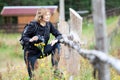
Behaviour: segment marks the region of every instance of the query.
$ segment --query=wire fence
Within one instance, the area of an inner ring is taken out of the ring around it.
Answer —
[[[120,14],[120,7],[116,8],[114,8],[110,10],[107,10],[106,13],[106,17],[108,18],[112,16],[119,16]],[[86,20],[88,20],[92,19],[92,14],[88,14],[90,15],[85,16]]]

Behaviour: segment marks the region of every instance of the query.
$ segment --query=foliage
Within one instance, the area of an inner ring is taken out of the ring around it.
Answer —
[[[114,8],[120,7],[120,1],[118,0],[113,0],[115,1],[110,0],[106,0],[106,9],[108,10]]]
[[[35,6],[40,5],[38,6],[45,5],[59,5],[59,0],[0,0],[0,12],[4,5],[5,6],[14,6],[12,5],[17,6],[28,6],[32,5]],[[90,14],[92,9],[92,7],[91,0],[64,0],[65,2],[65,15],[68,20],[69,16],[69,8],[72,8],[76,10],[77,11],[88,10]],[[120,7],[120,1],[118,0],[113,0],[115,1],[110,0],[106,0],[106,4],[105,2],[106,6],[106,9],[108,9],[106,10],[118,7]]]
[[[1,0],[1,2],[0,0],[1,4],[5,6],[5,5],[10,6],[14,6],[12,5],[17,6],[24,6],[22,5],[26,6],[31,5],[36,5],[34,6],[39,5],[52,5],[56,3],[58,1],[54,0],[51,1],[47,0],[14,0],[16,1],[12,0]]]

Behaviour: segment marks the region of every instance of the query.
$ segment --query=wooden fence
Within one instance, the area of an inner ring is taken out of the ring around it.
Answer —
[[[108,10],[106,10],[106,17],[108,18],[112,16],[119,16],[120,14],[120,7],[116,8],[115,8]],[[84,17],[86,20],[88,20],[92,19],[93,15],[91,14],[88,15]]]
[[[25,24],[0,24],[0,29],[2,32],[9,33],[19,33],[23,31]]]
[[[101,68],[100,64],[107,64],[114,68],[119,75],[120,73],[120,60],[110,56],[107,54],[101,51],[95,50],[91,50],[83,49],[80,47],[80,43],[79,45],[77,40],[77,42],[75,41],[73,41],[76,36],[74,35],[65,35],[64,34],[63,39],[59,40],[62,42],[60,43],[66,44],[64,45],[72,48],[75,49],[78,53],[80,55],[86,59],[88,59],[93,66],[94,70],[93,74],[94,73],[93,77],[94,75],[94,78],[98,78],[96,76],[96,72],[95,74],[96,70],[100,70]],[[107,75],[107,73],[103,74],[106,75]],[[107,79],[103,79],[101,80],[105,80]],[[98,79],[100,80],[100,78]],[[99,74],[99,71],[98,72]]]

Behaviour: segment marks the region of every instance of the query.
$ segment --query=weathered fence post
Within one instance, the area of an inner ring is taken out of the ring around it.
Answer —
[[[105,7],[105,0],[92,0],[93,10],[93,15],[94,25],[95,35],[96,45],[96,49],[102,51],[106,53],[108,53],[107,37],[106,30],[106,22]],[[98,72],[98,79],[101,80],[110,80],[110,75],[109,68],[108,64],[104,64],[103,62],[99,62],[100,69],[99,67]]]
[[[69,22],[70,26],[69,24],[70,28],[70,33],[76,34],[76,38],[78,38],[75,40],[80,41],[81,34],[82,30],[82,18],[77,12],[70,8],[69,11],[70,9],[70,24]],[[76,50],[70,49],[69,55],[68,59],[69,58],[67,61],[69,62],[67,62],[68,70],[71,76],[70,79],[73,80],[73,77],[77,75],[78,75],[78,74],[80,70],[80,58],[79,54],[76,53],[78,52],[74,51]]]
[[[64,34],[68,35],[69,33],[69,28],[68,24],[65,20],[64,6],[64,0],[59,0],[60,4],[58,5],[60,6],[59,13],[60,11],[59,19],[59,23],[58,28],[61,33]],[[59,64],[59,68],[63,70],[64,71],[68,70],[67,69],[67,65],[66,67],[67,63],[66,64],[67,60],[66,59],[69,54],[69,48],[61,44],[61,55]]]
[[[60,4],[59,3],[60,9],[59,10],[60,14],[59,19],[61,21],[65,21],[65,13],[64,9],[65,11],[64,6],[64,0],[59,0]]]
[[[61,59],[59,65],[59,67],[63,69],[63,66],[66,71],[67,69],[67,74],[73,77],[74,76],[78,74],[80,69],[80,55],[76,52],[73,50],[67,47],[62,45],[61,55]],[[70,19],[71,17],[70,21],[70,25],[69,26],[68,25],[64,20],[64,16],[63,13],[60,13],[59,26],[58,28],[61,33],[64,34],[68,34],[73,31],[73,33],[78,34],[76,35],[80,35],[76,38],[79,38],[78,41],[80,41],[80,36],[82,31],[82,18],[78,15],[80,14],[76,14],[78,13],[76,12],[72,9],[70,9]],[[60,12],[61,12],[63,11],[64,13],[63,9],[60,9]],[[61,7],[59,8],[63,8],[65,7]],[[74,79],[72,78],[71,78],[72,80]],[[71,28],[69,27],[70,26],[71,26]]]

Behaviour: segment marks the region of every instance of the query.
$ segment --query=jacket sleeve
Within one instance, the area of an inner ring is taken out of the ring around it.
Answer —
[[[56,38],[62,35],[53,25],[54,24],[50,23],[50,33],[52,33]]]
[[[25,42],[26,43],[30,41],[28,40],[34,36],[35,29],[35,26],[32,24],[28,24],[24,30],[23,33],[23,39]]]

